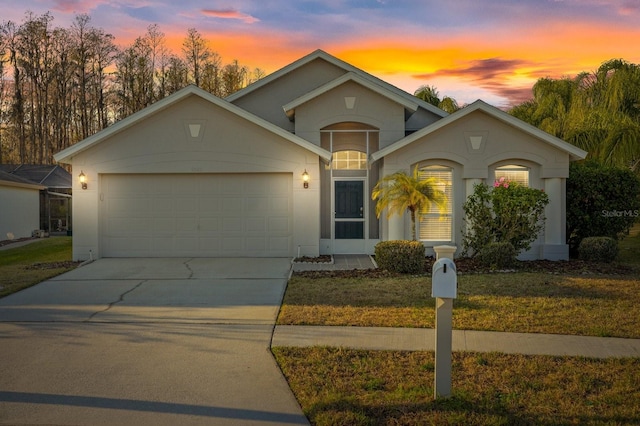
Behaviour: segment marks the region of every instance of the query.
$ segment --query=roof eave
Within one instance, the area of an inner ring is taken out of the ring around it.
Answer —
[[[271,123],[203,90],[191,85],[126,118],[62,151],[53,155],[56,162],[69,163],[73,157],[105,139],[113,136],[123,131],[144,119],[192,95],[198,96],[263,128],[288,140],[293,143],[306,149],[320,156],[323,160],[328,162],[332,155],[327,151],[299,137],[294,135]]]
[[[400,105],[406,110],[412,113],[417,111],[419,107],[418,102],[413,102],[381,87],[357,74],[352,72],[348,72],[326,84],[290,102],[282,107],[286,114],[291,120],[295,114],[295,109],[300,106],[348,82],[353,82],[366,88]]]
[[[410,144],[416,140],[436,131],[478,110],[485,112],[493,117],[521,130],[524,132],[544,141],[569,154],[571,160],[580,160],[586,158],[587,152],[540,129],[514,117],[480,100],[477,100],[471,104],[444,118],[418,131],[371,155],[372,162],[380,159]]]

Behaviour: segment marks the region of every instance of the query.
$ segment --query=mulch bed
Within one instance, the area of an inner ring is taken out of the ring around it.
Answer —
[[[627,276],[632,275],[640,275],[640,271],[636,268],[616,263],[595,263],[574,259],[567,261],[538,260],[534,261],[519,261],[514,268],[507,270],[491,270],[481,265],[473,258],[456,258],[455,262],[458,274],[491,273],[536,272],[542,273],[557,274],[590,275],[594,274]],[[354,269],[352,270],[317,271],[297,271],[293,274],[309,278],[332,277],[341,278],[358,277],[378,278],[396,276],[400,274],[378,269],[360,270]],[[434,258],[425,258],[424,275],[431,275]]]
[[[60,262],[37,263],[26,266],[25,267],[26,270],[44,270],[49,269],[74,268],[80,265],[81,262],[77,261],[58,261]]]

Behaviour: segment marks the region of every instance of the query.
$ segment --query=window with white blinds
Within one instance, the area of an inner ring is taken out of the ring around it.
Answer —
[[[453,173],[451,168],[443,166],[429,166],[419,169],[419,175],[420,179],[435,178],[438,182],[438,188],[444,191],[448,200],[446,210],[441,212],[437,206],[432,206],[428,211],[422,212],[418,215],[418,233],[420,241],[434,241],[447,242],[452,240],[452,220],[453,188],[452,181]]]
[[[498,181],[499,179],[504,177],[504,179],[510,182],[517,182],[522,185],[528,187],[529,185],[529,170],[527,167],[515,165],[507,165],[496,168],[495,173],[495,180]]]

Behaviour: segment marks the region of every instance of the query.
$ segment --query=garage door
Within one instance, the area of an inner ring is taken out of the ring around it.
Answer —
[[[290,257],[292,252],[292,174],[210,174],[152,175],[103,175],[101,189],[101,244],[104,257]]]

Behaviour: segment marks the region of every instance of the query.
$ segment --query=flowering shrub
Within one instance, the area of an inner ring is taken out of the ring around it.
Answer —
[[[498,242],[508,242],[514,247],[516,255],[524,250],[528,250],[544,226],[544,210],[549,201],[547,196],[543,191],[523,186],[500,177],[491,187],[485,184],[479,184],[474,187],[474,192],[467,200],[463,206],[466,226],[463,232],[463,251],[474,255],[480,252],[488,244]]]
[[[501,187],[508,188],[509,186],[509,181],[503,176],[498,180],[494,181],[493,187],[496,188]]]

